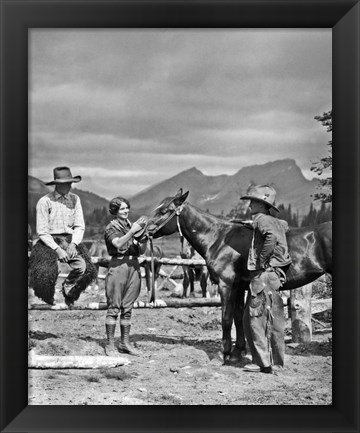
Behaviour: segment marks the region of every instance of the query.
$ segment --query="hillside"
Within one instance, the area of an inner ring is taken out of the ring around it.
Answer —
[[[131,198],[132,210],[138,214],[149,214],[154,207],[166,196],[174,195],[180,187],[191,192],[187,201],[214,214],[227,214],[238,202],[241,195],[245,193],[250,183],[260,184],[265,183],[273,185],[277,191],[277,204],[291,205],[293,212],[298,211],[300,216],[307,214],[312,200],[311,196],[316,190],[317,180],[310,181],[305,178],[293,159],[284,159],[260,165],[256,165],[243,168],[233,175],[207,176],[195,167],[182,172],[139,193]]]
[[[131,219],[134,220],[142,214],[151,215],[153,209],[167,196],[174,195],[180,187],[185,191],[190,190],[188,201],[202,209],[217,215],[227,215],[237,204],[241,195],[245,193],[250,183],[268,183],[274,186],[277,191],[277,204],[291,205],[293,213],[298,211],[300,218],[308,214],[312,196],[316,190],[317,180],[310,181],[305,178],[294,160],[290,159],[283,159],[260,165],[249,166],[241,169],[233,175],[206,176],[195,167],[191,168],[163,181],[149,187],[130,198],[131,206]],[[94,217],[94,210],[108,208],[108,200],[93,193],[74,188],[73,192],[79,195],[81,200],[86,222],[90,221],[92,226],[97,226]],[[34,228],[35,214],[35,205],[39,198],[54,188],[48,187],[39,179],[28,176],[28,187],[29,193],[28,197],[29,219],[30,223]],[[314,207],[319,207],[320,203],[314,201]],[[99,217],[99,228],[103,226]],[[107,215],[107,210],[102,215]]]

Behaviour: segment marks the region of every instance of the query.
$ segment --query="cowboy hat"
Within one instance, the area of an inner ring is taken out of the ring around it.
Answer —
[[[275,202],[276,192],[274,188],[268,185],[254,185],[248,190],[247,195],[240,197],[241,200],[254,200],[259,201],[264,203],[278,212],[280,210],[275,206]]]
[[[53,169],[54,176],[54,180],[53,180],[49,182],[45,183],[45,185],[52,185],[57,184],[70,183],[74,182],[76,183],[81,181],[81,176],[77,176],[73,177],[69,168],[67,167],[57,167]]]

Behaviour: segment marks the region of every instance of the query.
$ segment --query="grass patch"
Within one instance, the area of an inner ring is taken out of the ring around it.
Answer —
[[[332,296],[332,280],[330,276],[325,275],[320,278],[312,283],[312,296],[316,298],[331,298]]]
[[[101,374],[107,379],[112,379],[122,381],[127,380],[132,378],[131,374],[127,373],[123,368],[110,368],[106,369],[101,369]]]
[[[160,402],[161,404],[168,405],[182,405],[183,403],[182,399],[179,397],[175,395],[171,394],[162,394],[160,395],[155,397],[155,402]]]
[[[86,381],[90,383],[99,383],[100,381],[101,380],[97,377],[93,376],[89,376],[85,378]]]

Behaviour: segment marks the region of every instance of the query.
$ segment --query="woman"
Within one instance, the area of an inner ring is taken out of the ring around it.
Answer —
[[[105,347],[105,352],[107,356],[117,356],[118,353],[115,348],[114,341],[114,337],[117,319],[120,313],[121,344],[119,348],[121,352],[137,355],[136,351],[130,346],[129,340],[132,310],[134,303],[140,294],[141,282],[140,266],[138,260],[139,255],[145,252],[147,238],[144,234],[148,221],[146,217],[142,217],[132,225],[128,219],[130,204],[128,200],[122,197],[116,197],[109,202],[109,213],[115,217],[107,226],[105,232],[105,241],[108,252],[111,257],[105,282],[105,286],[108,308],[105,323],[107,338],[107,344]]]

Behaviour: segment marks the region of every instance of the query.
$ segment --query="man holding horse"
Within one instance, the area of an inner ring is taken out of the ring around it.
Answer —
[[[284,366],[285,350],[284,331],[285,323],[284,319],[283,302],[279,292],[280,287],[284,284],[286,277],[286,272],[292,261],[289,254],[286,236],[288,225],[286,221],[275,218],[270,213],[270,208],[278,212],[275,203],[276,190],[268,185],[256,185],[251,188],[246,196],[241,197],[242,200],[250,200],[250,208],[253,218],[253,226],[254,230],[251,247],[249,251],[247,266],[250,273],[250,286],[243,319],[245,336],[251,351],[253,363],[245,366],[246,371],[255,372],[272,373],[272,365]]]

